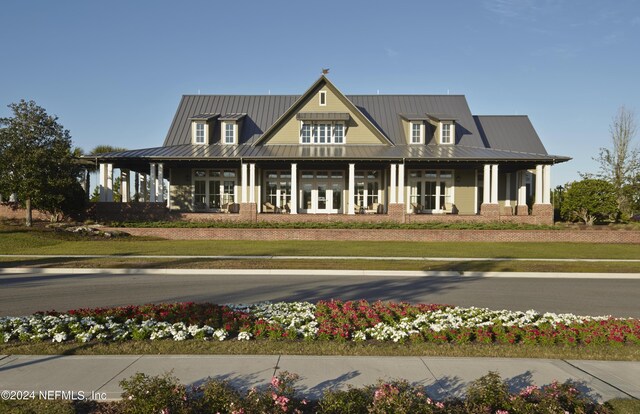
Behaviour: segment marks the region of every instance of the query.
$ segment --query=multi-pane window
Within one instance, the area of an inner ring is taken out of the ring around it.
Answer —
[[[235,124],[231,123],[226,123],[225,126],[225,144],[234,144],[235,142]]]
[[[441,135],[441,143],[444,144],[450,144],[452,143],[451,130],[451,124],[445,123],[446,124],[442,124]]]
[[[302,123],[300,131],[300,143],[305,144],[343,144],[345,141],[345,129],[344,124],[339,122],[331,123],[326,122],[320,123],[307,121]]]
[[[226,205],[235,202],[236,170],[213,170],[197,169],[193,171],[194,193],[194,209],[197,211],[217,211]]]
[[[411,143],[414,144],[421,144],[422,142],[422,125],[419,123],[412,123],[411,138]]]
[[[304,123],[302,126],[301,135],[301,142],[304,143],[311,143],[311,131],[312,125],[308,123]]]
[[[291,171],[267,171],[266,174],[267,201],[276,207],[283,208],[291,201]]]
[[[195,140],[197,144],[201,144],[205,143],[205,124],[201,123],[197,123],[196,126],[196,131]]]
[[[342,144],[344,141],[344,125],[340,123],[338,123],[334,125],[334,143],[338,144]]]
[[[355,203],[361,208],[372,208],[374,204],[379,203],[380,197],[380,172],[376,170],[371,170],[365,171],[355,170]]]

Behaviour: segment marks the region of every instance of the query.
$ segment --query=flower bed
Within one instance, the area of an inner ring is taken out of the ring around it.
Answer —
[[[391,341],[395,342],[418,341],[437,343],[480,343],[564,345],[640,344],[640,320],[607,317],[578,316],[570,314],[539,313],[532,310],[524,312],[454,307],[446,305],[370,302],[363,301],[340,301],[262,303],[250,305],[224,305],[184,303],[71,310],[65,313],[43,312],[21,317],[0,317],[0,342],[52,341],[56,342],[75,341],[79,342],[171,339],[177,341],[192,339],[217,340],[235,340],[270,339],[274,340]]]

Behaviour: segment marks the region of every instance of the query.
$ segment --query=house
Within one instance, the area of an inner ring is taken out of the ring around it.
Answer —
[[[98,214],[122,217],[125,211],[136,211],[142,215],[151,208],[183,219],[266,220],[276,221],[337,220],[423,221],[432,220],[497,220],[530,223],[550,223],[554,219],[550,199],[550,167],[571,158],[548,154],[527,116],[473,116],[463,95],[345,95],[323,74],[309,89],[300,96],[252,95],[183,95],[162,147],[103,154],[92,158],[100,167],[101,202],[95,207]],[[122,203],[113,203],[113,169],[119,169],[122,177]],[[134,201],[130,197],[131,170],[136,173]]]

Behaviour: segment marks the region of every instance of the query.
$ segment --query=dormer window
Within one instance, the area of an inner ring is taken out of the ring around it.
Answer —
[[[237,126],[235,123],[225,122],[223,124],[223,140],[224,144],[236,144],[237,142]]]
[[[327,98],[326,91],[320,91],[319,96],[319,105],[322,106],[326,106],[327,102]]]
[[[410,139],[411,144],[423,144],[424,142],[424,124],[420,122],[420,123],[416,122],[412,122],[411,125],[411,141]]]
[[[192,142],[199,145],[208,144],[208,124],[205,122],[192,122]]]
[[[441,123],[440,134],[440,143],[444,145],[448,145],[453,144],[454,130],[454,125],[451,123]]]

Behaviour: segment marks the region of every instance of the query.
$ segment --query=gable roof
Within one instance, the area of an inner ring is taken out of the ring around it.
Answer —
[[[316,91],[324,85],[356,116],[378,139],[391,145],[394,145],[392,141],[372,122],[372,120],[363,114],[359,108],[352,103],[350,99],[343,94],[332,82],[322,74],[319,79],[302,95],[296,101],[285,113],[281,115],[275,123],[260,137],[252,144],[255,145],[270,138],[272,134],[276,131],[297,112]]]

